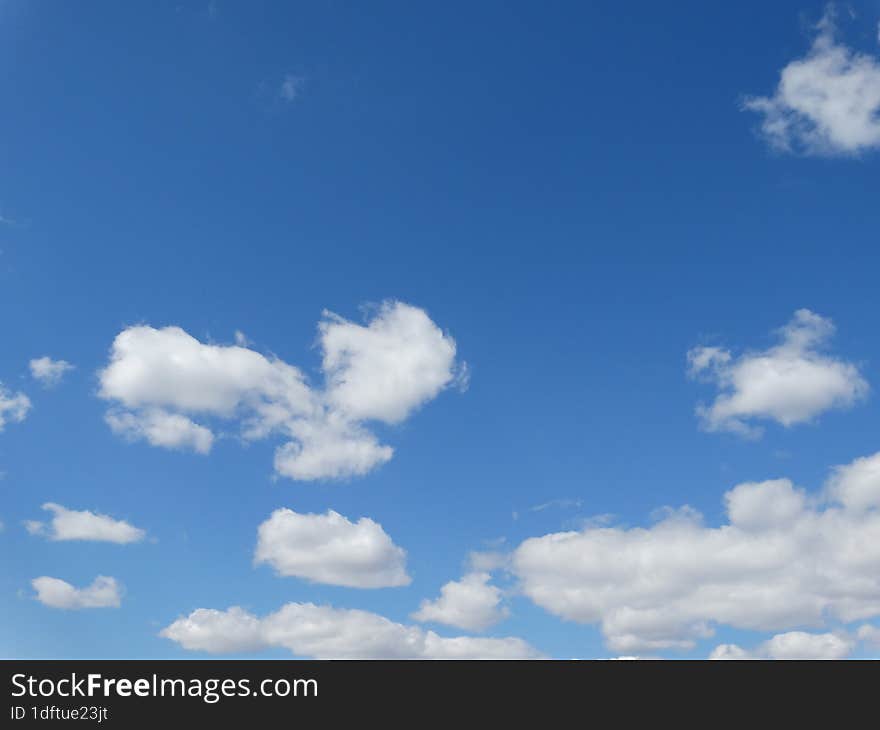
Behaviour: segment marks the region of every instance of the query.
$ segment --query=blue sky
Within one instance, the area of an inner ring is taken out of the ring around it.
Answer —
[[[12,657],[192,657],[191,624],[237,605],[250,617],[269,617],[287,604],[356,609],[438,636],[515,637],[545,656],[600,657],[626,654],[703,657],[723,643],[753,651],[773,636],[803,631],[844,642],[853,656],[870,654],[871,619],[880,614],[880,587],[850,613],[812,584],[793,587],[795,606],[817,601],[816,615],[786,609],[779,620],[705,609],[644,630],[614,633],[612,624],[629,609],[664,612],[673,601],[637,592],[596,608],[588,597],[633,580],[631,572],[599,578],[530,561],[519,549],[527,539],[610,526],[624,553],[665,506],[699,510],[706,530],[728,523],[723,494],[740,484],[787,478],[814,497],[827,488],[831,468],[876,454],[878,365],[877,208],[880,5],[862,1],[830,12],[820,3],[635,3],[369,3],[29,3],[0,1],[0,135],[0,320],[4,331],[0,375],[7,397],[24,393],[32,407],[0,432],[0,654]],[[440,381],[424,384],[422,369],[400,377],[421,384],[401,420],[344,415],[344,425],[394,448],[393,457],[354,474],[304,479],[277,474],[272,455],[291,435],[241,436],[242,415],[200,417],[177,402],[107,390],[102,377],[116,336],[134,326],[178,327],[208,347],[241,347],[298,368],[328,414],[318,325],[327,309],[355,328],[381,320],[399,301],[426,315],[419,332],[438,347],[455,340],[455,362],[439,359]],[[367,516],[406,554],[407,585],[357,589],[253,564],[258,527],[281,507],[306,516],[336,511],[352,525]],[[448,583],[481,571],[466,563],[470,551],[499,552],[476,602],[501,621],[480,630],[410,617]],[[132,544],[30,535],[23,522],[51,519],[43,503],[106,515],[146,531]],[[214,433],[209,455],[180,443],[166,449],[108,426],[108,410],[139,418],[158,405]],[[100,575],[117,580],[120,606],[71,608],[38,601],[33,579],[50,576],[82,589]],[[326,655],[329,651],[261,629],[222,656]],[[841,104],[814,109],[777,90],[782,70],[807,57],[806,88],[841,95]],[[746,434],[695,413],[731,388],[742,397],[741,419],[763,432]],[[763,356],[814,369],[784,371],[751,401],[749,359]],[[821,318],[801,321],[816,347],[772,350],[801,309]],[[43,356],[74,365],[54,386],[35,378],[28,363]],[[728,356],[689,376],[687,353],[719,347]],[[684,569],[666,564],[661,545],[654,565],[674,596]],[[570,610],[545,592],[583,592]],[[750,576],[719,590],[732,602]],[[575,562],[595,548],[589,541],[572,545]],[[810,557],[819,562],[836,548],[823,542]]]

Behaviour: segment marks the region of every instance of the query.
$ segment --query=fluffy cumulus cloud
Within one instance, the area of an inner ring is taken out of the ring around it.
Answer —
[[[75,368],[72,364],[64,360],[54,360],[47,356],[30,360],[29,367],[32,377],[48,387],[54,386],[60,383],[66,373]]]
[[[105,576],[98,576],[90,585],[83,588],[77,588],[63,580],[52,577],[43,576],[32,580],[32,586],[36,592],[36,599],[45,605],[54,608],[71,610],[75,609],[117,607],[121,606],[121,586],[114,578]]]
[[[31,407],[31,403],[28,397],[22,393],[14,393],[6,389],[0,382],[0,432],[3,431],[7,423],[14,422],[20,422],[24,420]]]
[[[579,531],[554,533],[526,540],[513,552],[511,566],[523,593],[551,613],[568,620],[600,626],[610,648],[623,654],[692,648],[697,640],[711,636],[717,624],[752,630],[777,631],[824,626],[829,620],[848,624],[880,616],[880,453],[835,469],[823,490],[811,495],[785,479],[739,484],[724,495],[728,523],[708,528],[692,509],[673,510],[651,527],[591,526]]]
[[[54,503],[46,503],[41,507],[52,514],[52,518],[49,522],[33,521],[26,521],[25,526],[30,534],[44,536],[53,541],[101,541],[121,544],[134,543],[143,540],[146,535],[145,531],[121,520],[117,520],[109,516],[85,510],[81,511],[71,510]]]
[[[761,132],[772,146],[783,151],[825,155],[851,155],[880,147],[880,58],[875,54],[860,53],[849,48],[838,40],[833,11],[828,11],[818,25],[816,38],[805,57],[792,61],[782,69],[778,85],[772,96],[748,98],[744,108],[762,115]]]
[[[538,657],[538,652],[523,640],[516,638],[442,637],[433,632],[397,623],[377,614],[360,610],[343,609],[306,603],[288,603],[276,612],[260,618],[237,607],[223,611],[212,609],[199,609],[173,623],[161,631],[160,635],[176,642],[186,649],[222,654],[227,653],[253,652],[272,647],[283,647],[298,656],[327,659],[521,659]]]
[[[279,575],[300,577],[313,582],[359,588],[380,588],[408,585],[411,580],[406,571],[406,552],[395,544],[379,524],[364,516],[354,523],[331,509],[325,514],[301,514],[288,509],[277,509],[258,529],[258,539],[254,559],[256,563],[269,563]]]
[[[764,351],[750,352],[735,358],[728,350],[716,347],[697,347],[688,352],[689,375],[716,383],[720,392],[713,403],[698,405],[697,412],[703,426],[709,431],[730,431],[749,436],[759,436],[762,430],[751,422],[755,420],[772,420],[787,427],[812,420],[829,409],[848,407],[867,395],[869,387],[856,366],[827,354],[825,347],[834,330],[833,322],[805,309],[797,311],[791,321],[779,331],[780,339],[778,344]]]
[[[131,326],[115,337],[108,366],[100,372],[100,396],[112,404],[106,419],[114,431],[132,439],[142,439],[157,446],[209,453],[215,439],[213,423],[234,422],[244,439],[255,440],[278,434],[284,440],[275,453],[275,471],[292,479],[309,480],[360,475],[389,460],[394,452],[368,429],[368,422],[399,423],[454,381],[459,371],[454,340],[440,330],[423,310],[400,302],[385,302],[365,325],[351,322],[326,311],[318,327],[324,382],[321,387],[312,386],[299,368],[239,344],[228,346],[202,343],[178,327]]]
[[[412,618],[418,621],[440,623],[471,631],[482,631],[504,619],[508,614],[508,609],[501,605],[502,593],[498,587],[490,584],[491,574],[484,572],[467,573],[460,581],[451,581],[442,586],[440,596],[434,600],[424,600],[417,611],[412,614]]]
[[[149,408],[136,413],[121,411],[111,411],[106,414],[105,420],[113,432],[131,441],[144,440],[154,446],[175,450],[190,450],[202,454],[210,453],[215,437],[211,430],[194,422],[185,416],[158,409]]]
[[[792,631],[776,635],[752,650],[746,650],[735,644],[722,644],[715,648],[710,655],[709,659],[766,659],[789,660],[840,659],[847,657],[855,647],[856,642],[850,637],[843,634],[829,633],[818,634],[799,631]]]

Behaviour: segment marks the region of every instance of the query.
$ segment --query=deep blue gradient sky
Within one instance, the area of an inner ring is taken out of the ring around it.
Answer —
[[[33,400],[32,413],[0,434],[0,655],[36,657],[190,657],[157,631],[194,608],[240,605],[261,615],[293,600],[372,610],[399,622],[461,572],[466,554],[502,537],[509,546],[608,512],[624,525],[648,524],[656,508],[691,504],[712,525],[724,520],[722,494],[737,483],[785,476],[818,490],[831,467],[877,451],[878,399],[787,429],[771,422],[760,441],[702,431],[693,410],[714,391],[686,377],[685,353],[701,343],[757,350],[801,307],[835,321],[834,352],[858,365],[868,382],[878,383],[878,157],[829,158],[786,155],[769,149],[757,133],[758,117],[740,109],[745,95],[772,93],[781,68],[808,49],[819,3],[462,3],[0,2],[0,216],[1,382]],[[315,326],[324,308],[359,321],[361,305],[391,298],[421,306],[455,341],[472,374],[467,391],[448,390],[402,425],[377,430],[396,449],[393,460],[362,478],[306,484],[272,477],[272,443],[219,442],[208,457],[125,442],[107,428],[96,376],[118,331],[132,324],[177,325],[204,341],[230,342],[239,329],[260,349],[316,374]],[[408,552],[411,586],[371,591],[316,585],[251,565],[256,526],[281,507],[374,518]],[[48,501],[104,512],[148,529],[150,540],[131,546],[41,541],[21,528]],[[511,597],[512,616],[488,633],[523,637],[549,656],[608,655],[596,627],[560,621],[521,596]],[[115,576],[126,586],[121,609],[58,611],[33,601],[30,579],[47,574],[84,586],[98,573]],[[880,6],[862,1],[842,26],[850,45],[874,52]],[[28,376],[27,361],[44,354],[77,366],[58,387],[44,391]],[[759,639],[721,627],[693,656],[730,637],[747,644]],[[303,79],[293,102],[278,95],[288,73]],[[552,500],[580,500],[580,507],[529,509]]]

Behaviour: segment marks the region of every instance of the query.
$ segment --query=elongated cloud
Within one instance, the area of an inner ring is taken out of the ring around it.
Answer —
[[[278,509],[258,527],[258,540],[254,558],[255,563],[267,563],[273,566],[279,575],[300,577],[313,582],[359,588],[380,588],[408,585],[411,580],[406,571],[406,552],[395,544],[379,524],[368,518],[363,517],[354,523],[332,510],[324,514],[301,514],[288,509]]]
[[[783,151],[819,155],[851,155],[880,147],[880,56],[856,52],[838,41],[833,11],[828,11],[817,26],[817,36],[805,57],[792,61],[782,69],[777,89],[772,96],[748,98],[744,108],[762,115],[761,132],[772,146]]]
[[[106,414],[105,420],[113,432],[131,441],[144,440],[154,446],[175,450],[190,450],[202,454],[210,453],[215,437],[211,430],[194,422],[185,416],[160,409],[148,408],[136,413],[121,411],[111,411]]]
[[[591,527],[578,531],[553,533],[525,540],[513,553],[511,564],[524,594],[554,615],[576,622],[599,625],[610,648],[623,654],[692,648],[697,640],[710,637],[718,624],[744,629],[779,632],[801,627],[821,627],[831,620],[846,623],[880,617],[880,452],[836,469],[822,490],[811,496],[786,479],[740,484],[724,494],[728,522],[718,527],[705,527],[697,513],[687,508],[672,512],[651,527]]]
[[[6,389],[0,382],[0,432],[3,431],[7,423],[12,422],[20,422],[24,420],[31,407],[31,403],[28,397],[22,393],[14,393]]]
[[[75,368],[72,364],[64,360],[54,360],[47,356],[30,360],[29,367],[32,377],[40,382],[47,387],[51,387],[60,383],[66,373]]]
[[[502,593],[498,587],[490,584],[491,574],[484,572],[467,573],[460,581],[451,581],[442,586],[440,596],[433,600],[424,600],[417,611],[412,614],[412,618],[421,622],[434,622],[472,631],[482,631],[506,618],[509,612],[507,608],[501,605]]]
[[[540,654],[530,645],[518,638],[441,637],[433,632],[393,622],[377,614],[360,610],[342,609],[308,603],[288,603],[275,613],[259,618],[236,606],[224,611],[213,609],[199,609],[177,620],[161,631],[160,635],[176,642],[186,649],[211,653],[232,653],[255,652],[271,647],[283,647],[298,656],[329,659],[511,659],[535,658]]]
[[[119,607],[121,603],[121,587],[113,577],[99,576],[88,586],[83,588],[77,588],[63,580],[52,577],[43,576],[33,580],[32,585],[37,594],[36,599],[48,607],[70,610],[92,608]]]
[[[42,509],[52,513],[53,517],[50,522],[30,521],[25,522],[26,529],[32,534],[46,537],[54,541],[67,541],[71,540],[88,541],[101,541],[122,544],[138,542],[144,539],[146,532],[124,521],[115,519],[107,515],[95,513],[85,510],[81,511],[71,510],[54,503],[42,504]]]
[[[788,660],[841,659],[849,656],[857,643],[847,635],[831,633],[815,634],[799,631],[794,631],[776,635],[752,650],[746,650],[735,644],[723,644],[715,648],[710,655],[709,659],[765,659]]]
[[[867,395],[869,387],[856,366],[825,353],[823,349],[834,332],[832,321],[802,308],[780,332],[780,343],[766,350],[744,354],[736,358],[727,350],[715,347],[697,347],[688,352],[689,372],[694,378],[704,378],[717,384],[720,393],[712,404],[698,406],[697,413],[703,426],[709,431],[730,431],[749,436],[760,436],[761,428],[752,424],[753,420],[772,420],[786,427],[812,420],[830,409],[848,407]]]
[[[327,312],[318,326],[325,386],[314,388],[298,368],[245,347],[204,344],[179,328],[130,327],[119,334],[114,341],[109,365],[100,372],[100,396],[112,403],[106,419],[114,431],[130,439],[142,439],[156,446],[209,453],[215,440],[212,423],[236,423],[242,437],[251,441],[277,435],[287,440],[277,448],[274,462],[276,473],[301,481],[362,475],[392,458],[393,450],[380,442],[365,424],[373,420],[393,425],[402,421],[452,383],[458,372],[455,343],[421,309],[398,302],[385,302],[366,325],[354,323]]]

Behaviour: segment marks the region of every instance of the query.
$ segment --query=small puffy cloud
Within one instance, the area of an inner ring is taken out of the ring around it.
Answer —
[[[285,406],[286,412],[303,413],[311,408],[310,392],[299,370],[277,359],[269,358],[245,347],[204,344],[178,327],[154,328],[142,325],[124,329],[114,340],[109,365],[99,373],[101,397],[135,411],[141,408],[168,408],[189,413],[233,417],[240,409],[262,414],[274,405]]]
[[[298,656],[326,659],[520,659],[539,657],[538,651],[519,638],[442,637],[433,632],[397,623],[377,614],[361,610],[343,609],[306,603],[288,603],[276,612],[259,618],[237,607],[222,611],[210,609],[199,609],[177,620],[161,631],[160,635],[176,642],[186,649],[216,653],[248,652],[270,647],[283,647]]]
[[[48,523],[37,521],[26,521],[25,526],[29,533],[46,537],[54,541],[78,540],[83,541],[102,541],[123,544],[138,542],[144,539],[146,535],[145,531],[121,520],[117,520],[109,516],[85,510],[81,511],[71,510],[54,503],[42,504],[42,509],[52,513],[53,517]]]
[[[880,616],[880,493],[873,468],[880,460],[880,453],[834,469],[824,488],[811,496],[785,478],[738,485],[724,495],[728,521],[717,527],[707,527],[693,510],[670,511],[651,527],[586,526],[583,530],[553,533],[525,540],[512,553],[511,570],[518,579],[520,590],[536,604],[566,620],[599,625],[610,648],[620,654],[692,649],[696,641],[712,636],[717,624],[739,629],[777,632],[806,627],[821,627],[832,620],[847,624]]]
[[[366,326],[345,320],[327,311],[319,327],[323,358],[323,367],[327,380],[327,399],[334,409],[356,421],[375,419],[387,423],[397,423],[406,419],[412,411],[433,398],[454,379],[456,344],[434,324],[422,309],[386,303]]]
[[[178,643],[186,649],[217,654],[227,654],[257,652],[268,647],[263,637],[261,620],[239,607],[232,607],[225,611],[213,609],[197,609],[188,616],[178,619],[159,634]]]
[[[744,108],[762,115],[761,132],[772,147],[783,151],[819,155],[853,155],[880,147],[880,56],[854,51],[838,40],[834,14],[829,10],[817,26],[817,34],[806,56],[792,61],[782,69],[778,86],[772,96],[747,98]]]
[[[827,354],[822,349],[835,330],[832,321],[805,309],[796,312],[792,320],[780,330],[780,343],[766,350],[746,353],[736,358],[728,351],[713,347],[697,347],[688,352],[689,375],[714,381],[720,392],[712,404],[698,406],[697,413],[704,428],[710,431],[729,431],[748,436],[759,436],[762,430],[749,421],[760,419],[775,421],[786,427],[812,420],[827,410],[850,406],[867,395],[869,387],[856,366]]]
[[[392,458],[392,447],[381,444],[366,424],[371,421],[397,424],[454,382],[461,368],[455,361],[455,341],[441,331],[421,309],[399,302],[385,302],[364,326],[326,312],[319,326],[319,341],[322,351],[323,388],[312,386],[298,368],[248,348],[244,337],[236,337],[237,345],[227,346],[202,343],[178,327],[154,328],[146,326],[129,327],[114,339],[109,365],[100,372],[100,396],[112,404],[106,420],[116,433],[161,447],[209,452],[215,436],[209,421],[234,422],[245,440],[259,440],[276,434],[286,440],[275,450],[276,473],[298,480],[332,479],[362,475]]]
[[[74,609],[116,607],[121,606],[121,587],[114,578],[105,576],[97,576],[90,586],[82,588],[77,588],[63,580],[52,577],[43,576],[32,580],[32,586],[37,593],[36,599],[48,607],[63,609]]]
[[[841,659],[849,656],[857,643],[846,635],[831,633],[816,634],[799,631],[792,631],[776,635],[753,650],[746,650],[734,644],[724,644],[716,647],[708,658],[718,660],[725,659],[730,660],[757,659],[795,660]]]
[[[24,420],[31,407],[31,403],[28,397],[22,393],[13,393],[0,384],[0,433],[4,430],[6,424],[10,422],[20,422]]]
[[[412,614],[412,618],[421,622],[434,622],[472,631],[482,631],[499,622],[509,615],[508,608],[501,606],[502,591],[489,583],[491,577],[489,573],[468,573],[458,581],[451,581],[442,586],[440,596],[434,600],[424,600],[417,611]]]
[[[146,409],[137,414],[123,411],[110,411],[105,416],[105,420],[113,432],[131,441],[144,440],[152,445],[170,449],[190,450],[202,454],[208,454],[213,446],[214,436],[211,430],[194,422],[185,416],[158,409]]]
[[[361,476],[390,460],[393,455],[393,448],[380,443],[370,431],[336,416],[336,413],[312,420],[301,419],[290,422],[287,427],[289,435],[294,438],[275,450],[274,466],[277,473],[293,479],[306,481],[327,478]]]
[[[59,384],[67,372],[75,368],[72,364],[64,360],[54,360],[47,356],[30,360],[29,365],[31,376],[42,384],[47,387],[51,387]]]
[[[269,563],[281,576],[294,576],[318,583],[359,588],[378,588],[408,585],[411,581],[406,571],[406,552],[395,544],[379,524],[364,516],[354,523],[331,509],[325,514],[301,514],[288,509],[277,509],[258,529],[258,540],[254,558],[255,563]]]

